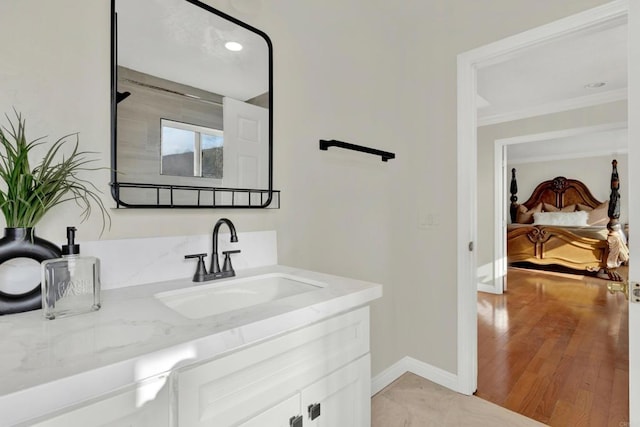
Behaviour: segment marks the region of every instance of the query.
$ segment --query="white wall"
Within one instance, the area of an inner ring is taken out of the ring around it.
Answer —
[[[389,2],[380,0],[281,1],[264,3],[263,13],[254,19],[274,38],[276,73],[275,97],[277,142],[278,178],[283,190],[283,222],[279,228],[280,258],[283,262],[384,283],[385,297],[372,307],[373,374],[406,355],[456,373],[456,197],[456,54],[605,2],[601,1],[453,0]],[[397,158],[385,164],[377,159],[340,150],[317,151],[318,138],[334,138],[396,152]],[[437,224],[427,229],[418,227],[420,213],[432,216]]]
[[[217,217],[228,215],[242,231],[277,228],[281,263],[383,283],[385,295],[372,309],[372,343],[374,375],[406,355],[451,372],[456,372],[456,187],[456,54],[603,3],[603,0],[491,0],[449,0],[393,2],[378,0],[292,0],[264,1],[258,14],[232,12],[228,0],[209,2],[266,31],[274,42],[275,186],[283,190],[280,211],[113,211],[113,226],[102,238],[195,234],[208,231]],[[0,36],[3,62],[0,68],[0,111],[11,111],[12,105],[27,115],[33,136],[79,131],[84,148],[100,152],[107,167],[109,151],[109,5],[107,0],[3,0],[0,4]],[[398,158],[385,163],[371,156],[335,149],[318,151],[319,138],[333,138],[395,152]],[[79,222],[77,209],[70,204],[51,213],[38,227],[39,235],[58,240],[66,225]],[[79,239],[96,239],[99,235],[99,218],[95,217],[79,227]],[[102,171],[92,177],[108,198],[108,171]],[[418,228],[419,211],[434,218],[433,227]]]

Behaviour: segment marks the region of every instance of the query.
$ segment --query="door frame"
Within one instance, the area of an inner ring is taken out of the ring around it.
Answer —
[[[632,37],[636,31],[634,24],[640,17],[640,2],[623,0],[616,0],[609,3],[460,54],[457,59],[457,113],[457,254],[457,293],[458,297],[457,312],[457,369],[458,391],[467,394],[473,394],[477,387],[477,258],[473,246],[477,240],[477,122],[476,109],[477,69],[493,62],[503,60],[524,50],[542,43],[588,29],[615,19],[627,17],[630,30],[629,45],[630,66],[629,81],[629,142],[638,132],[633,125],[632,113],[640,111],[640,106],[631,103],[633,91],[632,71],[636,68],[633,60]],[[640,370],[630,368],[630,396],[635,396],[638,392],[631,384],[640,377]],[[640,422],[640,410],[635,410],[630,404],[631,420]],[[633,162],[631,144],[629,144],[629,165]],[[639,347],[630,341],[630,351]],[[636,53],[638,65],[640,69],[640,54]],[[634,314],[630,311],[630,326]],[[640,320],[640,311],[634,317]],[[632,266],[630,274],[634,271]]]

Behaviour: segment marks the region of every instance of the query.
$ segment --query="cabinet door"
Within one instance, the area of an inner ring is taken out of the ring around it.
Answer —
[[[91,400],[62,411],[56,414],[40,418],[20,425],[22,426],[43,427],[145,427],[151,426],[156,427],[169,427],[169,405],[167,376],[161,376],[96,399]]]
[[[302,390],[302,409],[304,413],[304,427],[334,427],[338,426],[361,427],[370,427],[370,396],[371,392],[370,369],[370,355],[368,354],[334,372]],[[319,415],[312,420],[311,409],[319,410]]]
[[[300,394],[298,393],[293,396],[280,403],[240,425],[239,427],[289,427],[289,420],[293,417],[301,415],[300,404]]]
[[[178,370],[176,374],[176,402],[178,426],[183,427],[220,427],[235,426],[247,421],[286,400],[296,392],[368,353],[369,347],[368,308],[361,308],[291,332],[236,352],[230,355]]]

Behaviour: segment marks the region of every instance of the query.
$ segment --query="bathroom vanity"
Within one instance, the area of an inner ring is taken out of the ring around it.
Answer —
[[[277,265],[241,270],[236,277],[195,285],[188,279],[175,280],[103,291],[103,307],[100,311],[52,321],[43,320],[40,310],[0,318],[0,404],[1,424],[11,426],[205,426],[369,426],[370,420],[369,303],[383,294],[381,285]]]

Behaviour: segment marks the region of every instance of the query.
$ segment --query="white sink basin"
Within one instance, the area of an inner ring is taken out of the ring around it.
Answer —
[[[280,273],[271,273],[260,275],[194,286],[189,288],[159,293],[154,296],[168,307],[186,317],[193,319],[201,318],[274,301],[295,295],[320,289],[327,285],[320,282],[292,275]]]

